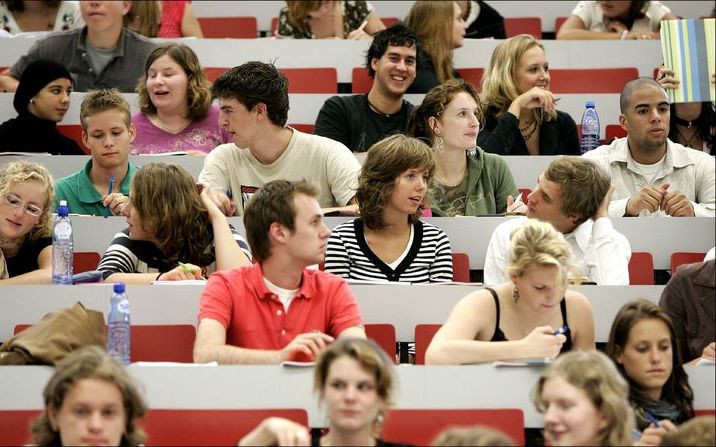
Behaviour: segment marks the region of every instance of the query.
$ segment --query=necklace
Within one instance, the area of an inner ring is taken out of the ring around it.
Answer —
[[[679,117],[674,114],[673,119],[676,124],[690,128],[696,124],[695,121],[686,120]]]
[[[693,148],[694,147],[692,143],[692,142],[698,134],[698,129],[695,129],[694,133],[687,139],[685,135],[679,130],[679,126],[678,125],[675,127],[677,134],[683,143],[682,143],[685,147],[689,148]],[[691,127],[686,127],[689,128]]]
[[[384,117],[389,117],[392,115],[387,113],[386,113],[377,108],[374,104],[373,105],[369,99],[367,94],[365,97],[368,104],[371,109],[372,110],[377,113],[386,116]]]
[[[521,126],[519,129],[525,141],[529,141],[532,136],[533,136],[537,129],[537,121],[535,120],[523,128]]]
[[[151,121],[158,127],[167,132],[172,133],[177,133],[186,128],[191,122],[191,120],[187,118],[183,118],[179,126],[171,127],[167,126],[163,121],[161,121],[159,117],[155,115]]]

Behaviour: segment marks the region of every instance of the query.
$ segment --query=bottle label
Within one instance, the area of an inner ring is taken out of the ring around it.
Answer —
[[[69,222],[63,221],[57,223],[54,230],[54,234],[56,239],[69,239],[72,235],[72,228]]]
[[[117,310],[122,313],[129,313],[130,309],[130,306],[128,301],[126,300],[122,300],[124,301],[120,301],[117,305]]]

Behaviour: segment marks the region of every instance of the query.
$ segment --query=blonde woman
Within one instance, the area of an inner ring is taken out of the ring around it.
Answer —
[[[453,53],[456,48],[462,47],[466,30],[466,24],[462,16],[462,12],[457,2],[451,1],[416,0],[405,19],[405,24],[414,30],[421,40],[422,50],[418,55],[418,67],[414,82],[406,93],[426,93],[432,88],[448,80],[460,77],[454,66]]]
[[[541,44],[531,36],[522,34],[506,40],[496,47],[483,77],[481,96],[481,100],[485,114],[485,126],[478,138],[478,144],[488,152],[504,155],[580,155],[576,124],[569,114],[556,110],[556,103],[558,99],[549,89],[550,85],[549,65],[546,54]]]
[[[538,411],[544,414],[544,429],[545,441],[552,446],[610,446],[633,445],[634,415],[628,401],[628,385],[619,374],[614,365],[602,352],[569,352],[544,369],[538,380],[533,401]]]
[[[282,38],[307,39],[369,39],[374,33],[383,30],[385,26],[371,3],[364,0],[286,0],[286,7],[281,9],[278,20],[277,37]]]
[[[426,352],[426,364],[462,364],[531,358],[552,358],[571,349],[594,350],[594,325],[590,303],[581,293],[567,289],[567,276],[571,268],[569,264],[570,250],[562,235],[548,223],[530,219],[512,232],[508,272],[511,281],[469,294],[456,305],[446,322],[436,334]]]

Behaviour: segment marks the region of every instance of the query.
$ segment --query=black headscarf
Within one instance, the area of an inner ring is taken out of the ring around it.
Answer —
[[[19,114],[27,113],[27,107],[32,97],[33,97],[47,85],[51,82],[62,78],[70,80],[72,83],[72,78],[68,70],[62,65],[53,61],[44,59],[40,59],[29,64],[22,73],[13,101],[13,106]]]

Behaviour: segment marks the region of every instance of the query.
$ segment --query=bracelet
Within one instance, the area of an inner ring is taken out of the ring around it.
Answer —
[[[623,30],[625,31],[622,31],[620,38],[620,40],[625,40],[628,34],[628,30]]]

